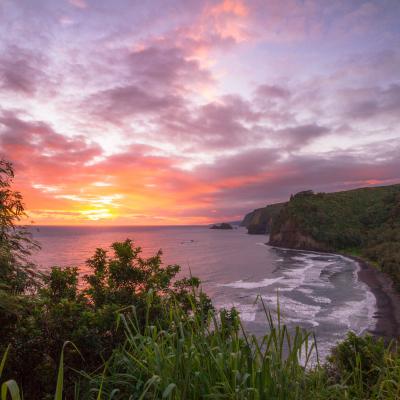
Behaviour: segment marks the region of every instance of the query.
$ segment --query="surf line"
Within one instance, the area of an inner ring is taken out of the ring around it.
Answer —
[[[369,301],[368,314],[372,316],[378,311],[377,300],[376,296],[371,289],[368,284],[359,279],[359,272],[362,270],[361,263],[362,262],[339,253],[325,252],[319,252],[310,250],[306,250],[289,248],[274,246],[264,243],[265,246],[271,248],[279,250],[289,251],[314,254],[322,256],[326,255],[331,256],[338,257],[347,261],[356,266],[356,270],[357,282],[365,291],[368,298],[368,294],[371,294],[374,301]],[[363,333],[370,329],[375,329],[377,325],[377,320],[374,320],[374,318],[371,318],[372,322],[368,327],[364,329],[362,333]]]

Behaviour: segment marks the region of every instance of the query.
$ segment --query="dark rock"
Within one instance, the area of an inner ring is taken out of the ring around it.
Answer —
[[[223,223],[219,224],[215,224],[210,227],[210,229],[214,229],[229,230],[233,229],[232,225],[231,225],[228,223]]]

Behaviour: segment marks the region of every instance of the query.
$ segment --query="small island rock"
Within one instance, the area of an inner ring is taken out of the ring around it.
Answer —
[[[232,225],[231,225],[228,223],[223,223],[219,224],[215,224],[210,227],[210,229],[216,229],[229,230],[233,229]]]

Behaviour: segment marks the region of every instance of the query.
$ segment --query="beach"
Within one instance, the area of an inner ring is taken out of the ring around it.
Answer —
[[[358,257],[354,257],[346,256],[358,262],[360,268],[358,272],[358,276],[359,280],[368,285],[370,289],[376,298],[376,303],[377,311],[374,316],[376,319],[376,325],[374,329],[367,332],[377,336],[382,337],[386,340],[391,340],[400,336],[400,294],[396,291],[390,278],[384,273],[371,266],[368,262]]]

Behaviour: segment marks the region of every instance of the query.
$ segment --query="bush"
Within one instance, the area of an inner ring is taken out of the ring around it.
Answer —
[[[360,337],[350,332],[345,340],[337,345],[332,351],[331,356],[327,359],[334,371],[340,376],[346,378],[350,376],[360,378],[360,383],[365,387],[376,385],[381,370],[384,364],[384,357],[386,349],[383,339],[377,339],[369,335]]]
[[[71,340],[80,350],[81,356],[71,347],[64,355],[70,367],[77,369],[95,370],[125,339],[124,331],[117,327],[116,320],[122,309],[134,307],[139,328],[156,322],[161,327],[169,323],[168,308],[177,304],[184,314],[192,311],[192,307],[209,311],[212,307],[209,298],[198,289],[200,281],[194,277],[176,280],[176,276],[180,269],[177,265],[161,266],[161,251],[152,257],[145,259],[141,257],[141,248],[134,246],[131,240],[112,244],[113,256],[109,257],[104,249],[97,249],[94,256],[86,262],[94,273],[84,276],[87,286],[81,291],[78,287],[78,269],[53,267],[51,272],[43,277],[42,286],[36,293],[23,296],[23,305],[17,320],[9,327],[7,335],[2,337],[3,345],[12,344],[8,365],[13,371],[29,398],[38,398],[39,394],[48,393],[54,386],[59,355],[64,342]],[[152,293],[152,306],[149,310],[146,306],[149,293]],[[72,390],[72,381],[67,381],[68,390]]]

